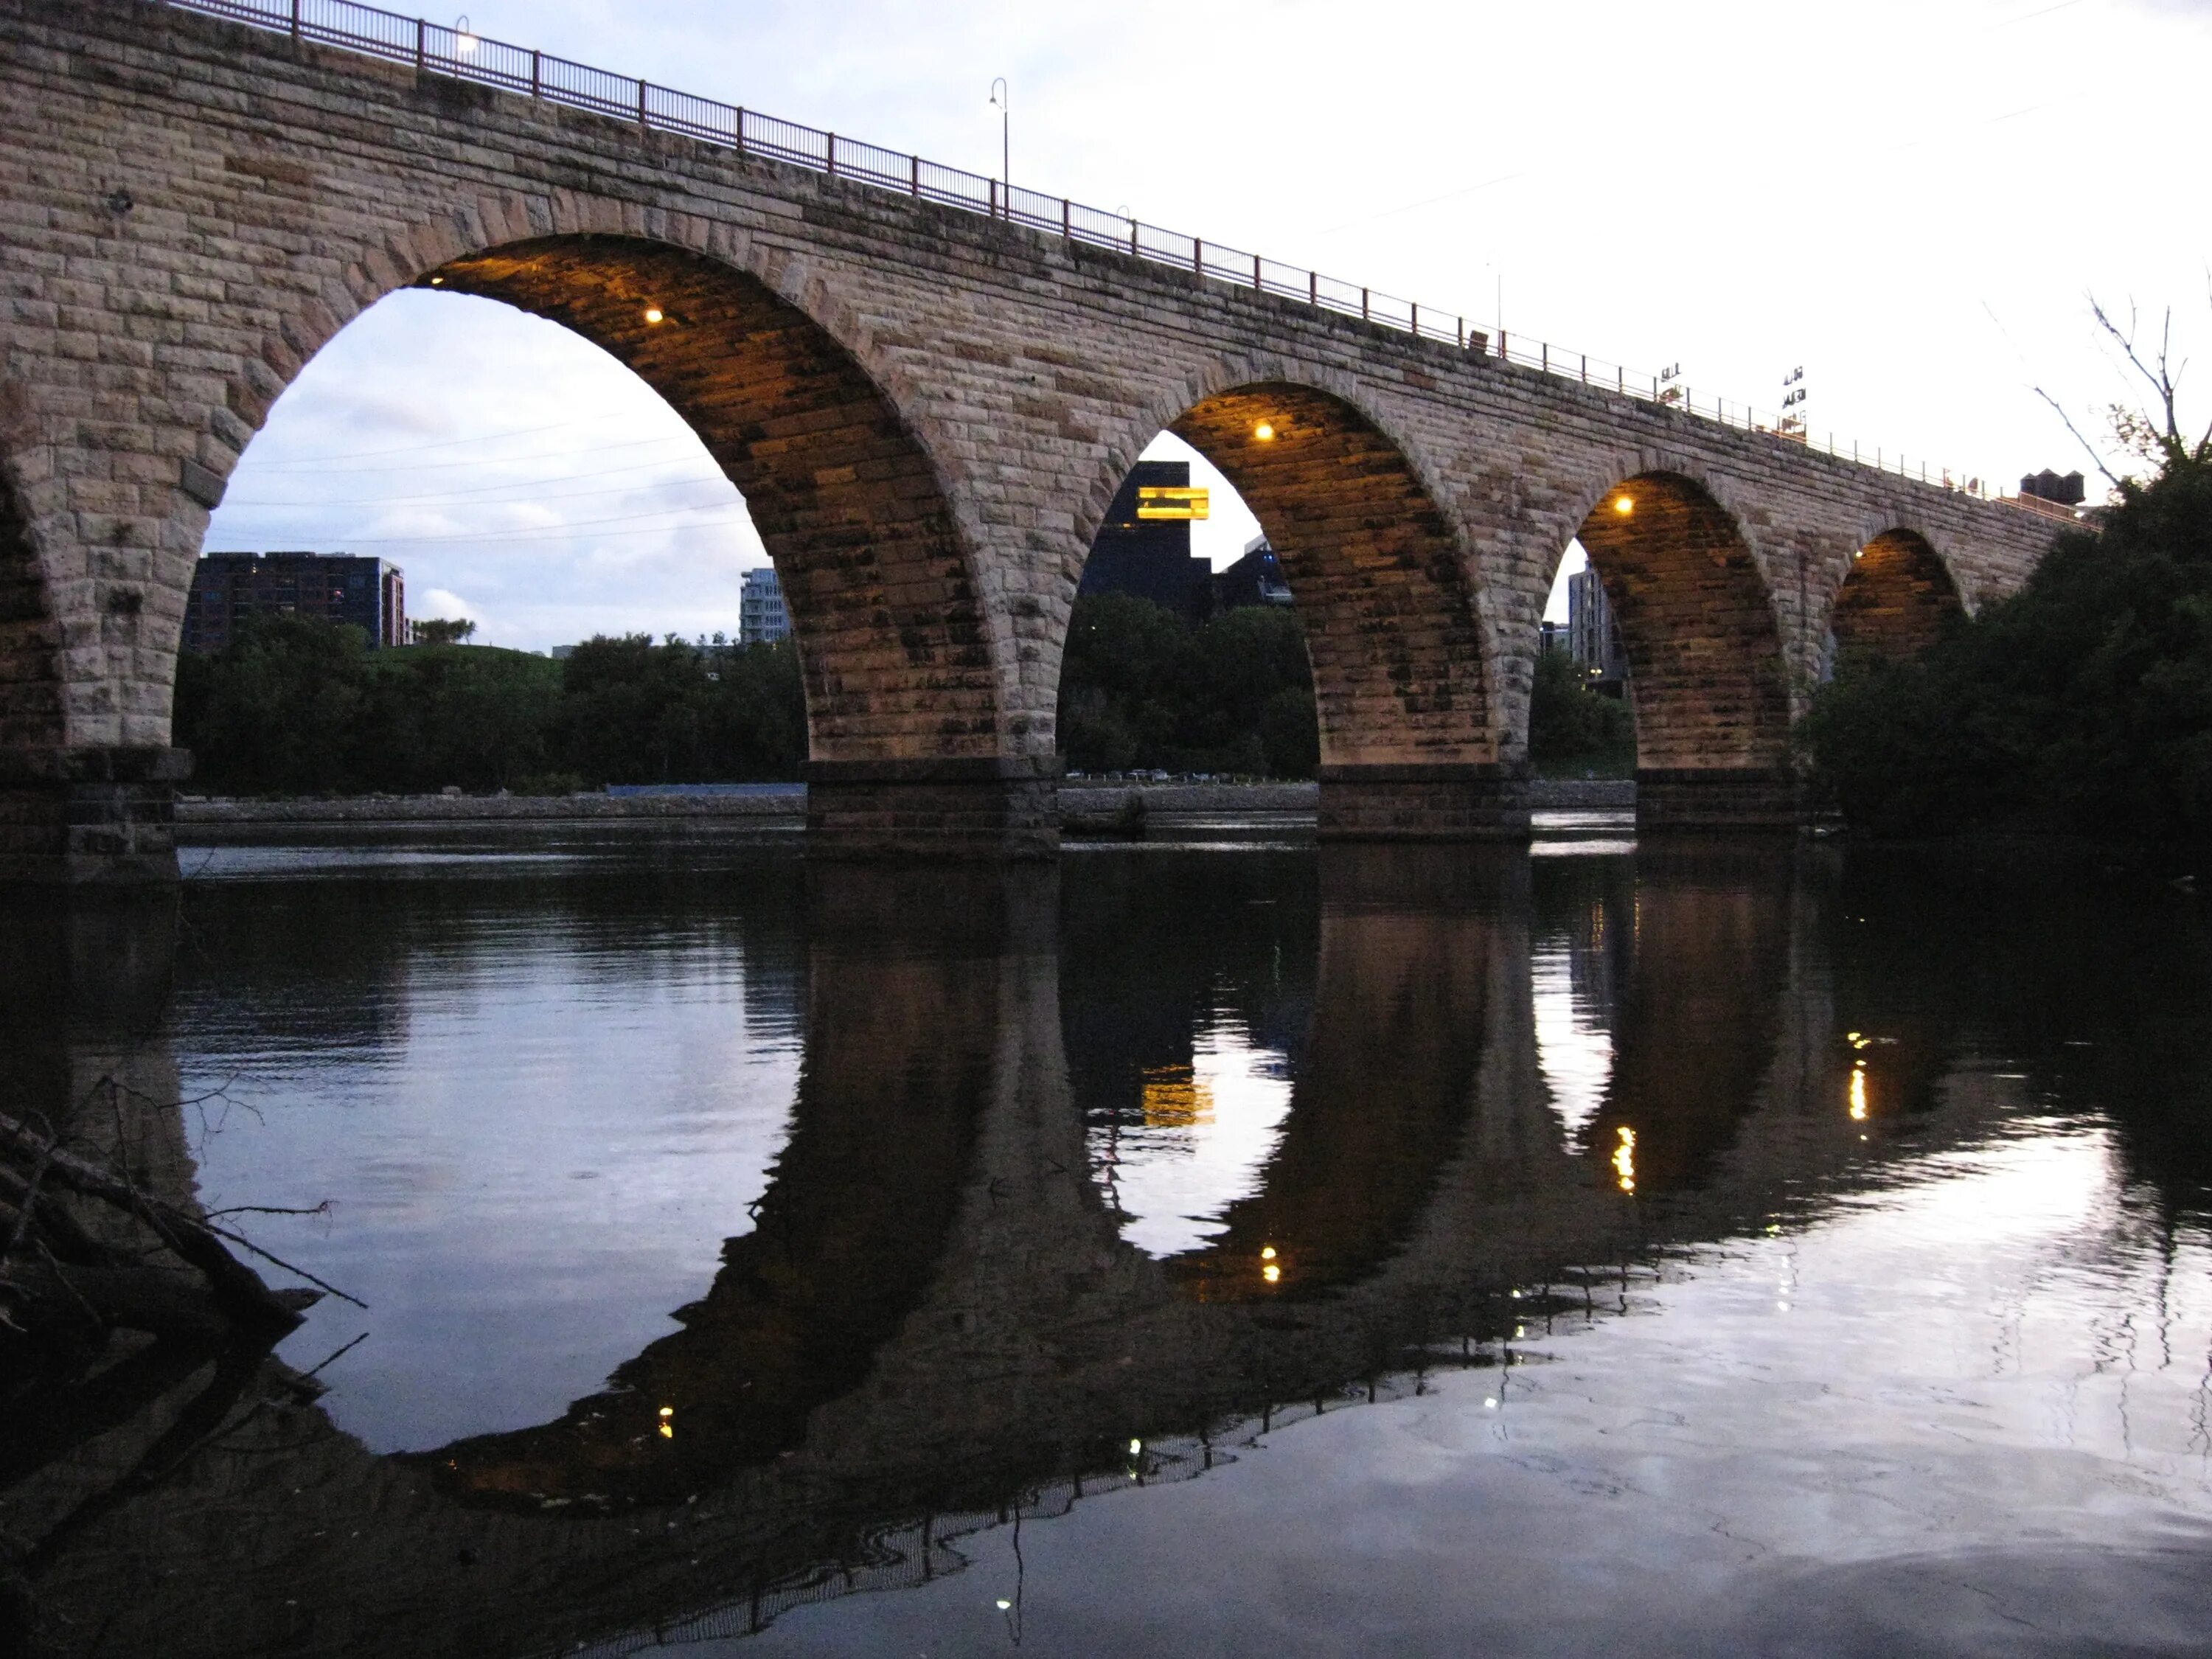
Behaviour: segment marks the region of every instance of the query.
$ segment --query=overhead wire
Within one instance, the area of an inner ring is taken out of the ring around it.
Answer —
[[[415,453],[475,443],[501,441],[507,439],[602,423],[614,416],[601,416],[496,433],[485,434],[374,451],[350,451],[346,453],[349,459],[365,459],[384,455]]]
[[[569,455],[599,455],[652,445],[678,443],[700,444],[696,434],[686,432],[621,443],[510,457],[477,457],[463,460],[430,463],[407,467],[404,470],[427,471],[451,470],[460,467],[479,467],[488,465],[517,465],[532,460],[558,459]],[[325,462],[264,463],[253,470],[277,474],[311,472],[324,476],[353,473],[386,472],[403,469],[398,465],[375,465],[362,467],[340,467]]]
[[[319,498],[285,501],[225,499],[222,507],[260,509],[318,510],[341,507],[370,507],[466,500],[479,507],[532,504],[539,501],[569,500],[646,490],[713,485],[732,488],[725,476],[717,472],[714,477],[672,479],[657,483],[633,483],[599,489],[520,495],[511,501],[476,501],[471,498],[507,490],[526,490],[544,481],[521,480],[466,489],[411,495],[391,495],[332,500]],[[571,475],[574,481],[650,470],[668,463],[647,462],[628,466]]]

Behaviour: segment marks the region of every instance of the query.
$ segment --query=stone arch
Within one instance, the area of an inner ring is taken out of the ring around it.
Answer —
[[[954,507],[937,457],[904,412],[908,403],[862,362],[872,353],[864,329],[802,258],[755,256],[745,234],[720,224],[567,194],[483,199],[398,233],[277,324],[232,388],[214,495],[246,441],[307,360],[369,303],[401,287],[434,288],[495,299],[568,326],[635,371],[684,417],[743,495],[781,578],[802,661],[813,762],[831,767],[988,760],[1022,744],[1000,699],[1000,669],[1011,656],[981,595],[970,552],[977,539]]]
[[[1787,822],[1794,814],[1794,787],[1787,754],[1791,708],[1781,633],[1765,577],[1735,514],[1703,483],[1679,471],[1650,469],[1605,489],[1588,510],[1576,533],[1600,574],[1627,660],[1638,751],[1639,817],[1648,824]]]
[[[1965,610],[1960,591],[1946,564],[1924,537],[1907,528],[1884,529],[1854,552],[1850,568],[1836,590],[1829,617],[1836,653],[1862,652],[1897,659],[1914,656],[1931,645]]]
[[[1353,837],[1478,834],[1525,826],[1498,823],[1501,769],[1491,679],[1495,652],[1467,552],[1468,539],[1416,448],[1389,430],[1353,386],[1273,362],[1218,365],[1130,422],[1092,486],[1079,552],[1146,441],[1164,428],[1191,444],[1228,478],[1267,532],[1304,622],[1320,727],[1322,835]],[[1066,573],[1071,594],[1080,568]]]
[[[1228,477],[1274,542],[1305,623],[1321,717],[1322,765],[1494,762],[1488,682],[1489,645],[1456,529],[1419,461],[1345,386],[1326,386],[1272,366],[1250,380],[1228,371],[1207,378],[1221,384],[1186,388],[1187,400],[1164,411],[1158,427],[1187,441]],[[1121,470],[1094,489],[1087,529],[1094,527],[1149,432],[1115,459]],[[1255,434],[1264,422],[1276,435],[1264,442]]]

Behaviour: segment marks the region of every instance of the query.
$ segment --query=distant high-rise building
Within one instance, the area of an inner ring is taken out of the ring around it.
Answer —
[[[1617,629],[1613,621],[1601,579],[1595,568],[1589,566],[1568,578],[1567,646],[1575,662],[1583,669],[1592,688],[1613,696],[1621,696],[1628,673]]]
[[[763,567],[744,572],[741,584],[738,644],[751,645],[784,640],[791,635],[790,623],[778,575],[772,567]]]
[[[1278,557],[1264,534],[1246,543],[1243,556],[1212,577],[1215,607],[1221,611],[1255,605],[1288,606],[1293,605],[1293,597]]]
[[[398,568],[375,557],[289,550],[263,553],[223,552],[204,554],[197,564],[187,604],[183,641],[186,651],[218,652],[230,643],[240,623],[255,614],[278,613],[312,616],[362,629],[371,648],[404,644],[406,636],[403,573]]]
[[[1147,599],[1197,622],[1206,619],[1213,604],[1210,562],[1191,552],[1190,523],[1208,517],[1207,491],[1192,487],[1188,462],[1139,461],[1114,497],[1085,562],[1079,591],[1084,596],[1117,592]]]

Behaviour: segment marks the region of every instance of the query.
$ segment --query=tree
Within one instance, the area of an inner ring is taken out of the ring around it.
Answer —
[[[1973,829],[2049,830],[2125,842],[2200,842],[2212,836],[2212,430],[2193,441],[2183,434],[2166,343],[2149,364],[2100,307],[2095,317],[2155,392],[2151,411],[2115,410],[2114,434],[2122,448],[2152,469],[2148,477],[2111,472],[2114,497],[2094,526],[2062,532],[2019,593],[1984,609],[1911,662],[1846,659],[1816,696],[1799,735],[1816,781],[1855,826],[1878,832],[1917,836]]]
[[[1537,769],[1547,771],[1595,770],[1623,775],[1633,770],[1636,750],[1632,716],[1625,702],[1593,691],[1580,665],[1565,651],[1542,651],[1538,655],[1531,692],[1529,757]]]
[[[410,623],[410,642],[420,645],[459,644],[471,640],[477,626],[473,620],[465,618],[449,619],[425,618]]]
[[[1073,607],[1062,665],[1058,727],[1070,769],[1091,772],[1140,769],[1310,777],[1318,762],[1317,729],[1310,672],[1301,624],[1294,611],[1270,606],[1238,607],[1194,628],[1179,613],[1133,596],[1111,593],[1079,598]]]

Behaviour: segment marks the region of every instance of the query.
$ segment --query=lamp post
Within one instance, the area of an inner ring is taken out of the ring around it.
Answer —
[[[999,109],[1002,118],[1002,159],[1001,187],[1006,197],[1006,209],[1010,217],[1010,105],[1008,82],[1005,77],[996,77],[992,84],[988,106]]]

